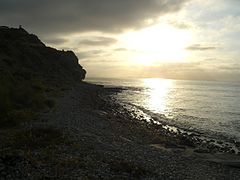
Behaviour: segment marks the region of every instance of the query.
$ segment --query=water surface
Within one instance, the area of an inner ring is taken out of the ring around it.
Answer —
[[[124,103],[129,103],[139,108],[146,110],[145,112],[152,116],[158,115],[161,119],[160,120],[170,125],[189,130],[198,132],[210,137],[240,141],[240,84],[236,83],[224,82],[202,81],[169,80],[169,79],[148,79],[89,79],[86,81],[102,84],[108,87],[119,87],[125,89],[118,94],[112,95],[120,101]]]

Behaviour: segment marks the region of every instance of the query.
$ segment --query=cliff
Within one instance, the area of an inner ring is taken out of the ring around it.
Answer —
[[[80,81],[84,79],[86,72],[78,62],[78,59],[75,54],[71,51],[60,51],[50,47],[46,47],[44,43],[40,41],[36,35],[30,34],[22,28],[10,28],[2,26],[0,29],[0,73],[9,74],[13,75],[15,77],[22,77],[26,79],[33,77],[37,77],[47,81]]]
[[[86,72],[78,62],[78,59],[72,51],[60,51],[50,47],[46,47],[44,43],[40,41],[36,35],[30,34],[22,28],[17,29],[0,26],[0,128],[16,126],[22,122],[29,121],[35,118],[36,114],[44,109],[53,107],[55,103],[51,94],[56,94],[59,90],[70,87],[82,81],[85,77]]]

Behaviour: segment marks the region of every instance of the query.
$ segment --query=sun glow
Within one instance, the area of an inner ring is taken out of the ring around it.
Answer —
[[[159,25],[155,25],[136,32],[131,32],[124,34],[121,38],[124,48],[131,50],[130,57],[128,57],[136,63],[144,65],[152,65],[163,62],[177,62],[184,61],[188,55],[185,49],[191,41],[191,31],[178,29],[166,24],[161,24]]]
[[[152,111],[157,112],[163,112],[166,110],[167,100],[167,96],[171,87],[173,84],[173,80],[162,79],[156,78],[147,78],[142,80],[144,84],[147,88],[147,93],[149,97],[147,100],[146,104]]]

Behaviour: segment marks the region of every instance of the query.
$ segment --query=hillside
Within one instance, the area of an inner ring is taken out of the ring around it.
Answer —
[[[44,43],[40,41],[36,35],[30,34],[22,28],[16,29],[17,28],[0,27],[0,73],[9,73],[14,76],[18,76],[26,78],[35,77],[40,77],[46,80],[84,80],[86,72],[79,64],[78,59],[75,54],[71,51],[60,51],[50,47],[46,47]]]
[[[85,77],[86,72],[78,62],[78,59],[72,51],[61,51],[47,46],[42,42],[39,39],[36,35],[30,34],[22,28],[12,28],[1,26],[0,29],[0,105],[0,123],[1,127],[10,126],[14,126],[20,122],[33,119],[33,114],[47,107],[51,107],[54,104],[48,94],[57,90],[73,84],[77,82],[81,82]]]

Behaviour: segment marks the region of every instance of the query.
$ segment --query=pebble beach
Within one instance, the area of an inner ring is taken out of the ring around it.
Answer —
[[[109,95],[118,91],[117,89],[105,89],[101,86],[85,83],[79,83],[73,87],[65,90],[56,99],[56,106],[51,110],[42,113],[39,119],[23,126],[24,129],[45,128],[52,128],[61,132],[61,137],[64,139],[59,143],[43,148],[32,149],[28,154],[25,152],[19,152],[14,155],[2,155],[0,158],[0,179],[205,179],[240,179],[240,156],[226,151],[222,152],[216,147],[202,146],[200,141],[186,134],[176,133],[172,132],[161,125],[145,121],[134,110],[129,111],[126,105],[119,104],[113,99]]]

